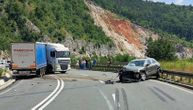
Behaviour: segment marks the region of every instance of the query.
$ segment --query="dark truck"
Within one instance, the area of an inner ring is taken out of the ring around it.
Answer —
[[[120,82],[131,81],[137,81],[142,80],[142,81],[146,80],[149,76],[156,76],[156,78],[158,78],[161,71],[160,67],[160,63],[155,60],[156,59],[151,58],[147,58],[145,59],[137,59],[133,60],[130,62],[120,70],[119,74],[119,78]]]
[[[43,75],[45,74],[45,70],[47,66],[46,49],[46,45],[44,43],[40,43],[38,42],[36,43],[12,43],[11,48],[11,68],[13,71],[13,73],[15,76],[20,75],[29,75],[34,74],[39,75]]]

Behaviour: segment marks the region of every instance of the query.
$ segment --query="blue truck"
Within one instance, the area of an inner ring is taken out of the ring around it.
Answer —
[[[30,75],[34,74],[39,75],[44,75],[47,66],[46,49],[46,45],[43,43],[38,42],[36,43],[12,43],[11,48],[11,68],[13,72],[13,74],[17,76],[18,75]]]

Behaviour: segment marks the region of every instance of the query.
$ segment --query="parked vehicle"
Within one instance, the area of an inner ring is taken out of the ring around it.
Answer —
[[[11,48],[11,61],[11,69],[13,70],[13,74],[16,75],[29,75],[33,74],[40,75],[38,74],[42,75],[45,74],[45,70],[47,66],[46,49],[46,48],[45,44],[41,43],[12,43]]]
[[[149,76],[156,76],[156,78],[158,78],[161,71],[160,67],[160,63],[154,59],[152,58],[147,58],[145,59],[138,59],[132,60],[132,61],[127,64],[129,65],[124,66],[120,72],[119,73],[119,78],[121,82],[135,80],[143,80],[143,81],[147,79],[148,79]]]
[[[2,62],[0,62],[0,69],[2,69],[6,68],[6,65]]]
[[[47,70],[48,73],[57,72],[65,73],[67,71],[71,69],[70,64],[71,63],[70,56],[70,52],[68,48],[61,44],[57,43],[48,43],[46,44],[47,54],[47,59],[48,63]]]

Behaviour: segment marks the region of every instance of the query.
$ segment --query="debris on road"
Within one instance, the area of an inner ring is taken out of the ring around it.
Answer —
[[[104,82],[106,83],[104,84],[113,84],[117,81],[110,80],[108,80]]]

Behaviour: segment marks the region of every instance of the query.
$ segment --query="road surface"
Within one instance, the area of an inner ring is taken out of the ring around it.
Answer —
[[[154,80],[149,80],[141,82],[128,83],[104,84],[105,79],[106,80],[115,78],[117,74],[116,73],[104,72],[91,71],[83,70],[72,70],[65,74],[54,74],[45,76],[44,79],[38,78],[24,78],[17,80],[15,84],[8,88],[0,92],[0,110],[193,110],[193,91],[180,87],[161,82]]]

